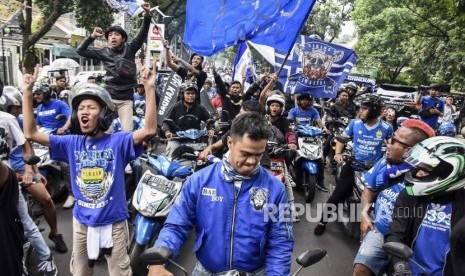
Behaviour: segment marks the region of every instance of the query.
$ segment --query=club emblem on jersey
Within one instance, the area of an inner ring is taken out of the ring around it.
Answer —
[[[87,199],[95,203],[102,199],[108,191],[113,181],[114,176],[110,173],[105,173],[102,168],[82,168],[80,176],[77,177],[76,182],[79,188],[82,195]]]
[[[268,202],[269,192],[267,189],[263,189],[255,187],[250,190],[250,202],[254,210],[255,211],[259,212],[263,212],[263,209],[267,203]]]

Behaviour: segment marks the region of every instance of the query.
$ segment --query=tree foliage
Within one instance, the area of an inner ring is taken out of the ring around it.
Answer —
[[[23,39],[22,47],[23,51],[23,65],[30,70],[37,61],[36,52],[34,46],[53,26],[60,16],[66,13],[74,11],[75,12],[79,27],[83,27],[89,30],[98,25],[102,27],[108,26],[113,21],[111,11],[105,0],[36,0],[28,4],[33,8],[39,8],[41,21],[33,30],[32,8],[25,8],[24,12],[20,15],[18,19],[20,23]],[[19,3],[24,1],[18,0]]]
[[[352,15],[357,26],[359,39],[356,46],[356,50],[361,64],[379,68],[381,72],[386,72],[392,82],[396,80],[401,70],[408,70],[413,83],[420,84],[432,81],[437,81],[451,84],[455,89],[462,89],[465,78],[465,35],[463,31],[465,24],[465,16],[461,1],[453,0],[388,0],[382,1],[356,0],[354,11]]]
[[[318,35],[322,39],[331,42],[341,34],[341,27],[344,21],[348,21],[350,18],[350,14],[353,9],[353,0],[338,0],[334,1],[320,0],[315,3],[310,15],[303,27],[301,33],[308,36],[314,34]]]

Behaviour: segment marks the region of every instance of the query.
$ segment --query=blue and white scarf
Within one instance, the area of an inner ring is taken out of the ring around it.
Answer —
[[[221,172],[222,172],[223,177],[226,182],[242,181],[250,179],[258,173],[260,165],[259,163],[254,169],[250,175],[243,175],[238,173],[232,166],[229,161],[229,157],[230,153],[229,151],[223,155]]]

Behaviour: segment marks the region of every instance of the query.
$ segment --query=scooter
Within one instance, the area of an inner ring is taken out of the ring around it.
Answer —
[[[167,248],[161,247],[151,248],[145,251],[141,256],[141,260],[144,264],[149,265],[164,265],[169,263],[173,265],[177,268],[182,271],[185,276],[189,276],[189,272],[183,267],[171,259],[173,252]],[[316,249],[311,251],[306,251],[304,252],[296,258],[296,262],[301,266],[293,275],[294,276],[298,275],[302,269],[310,266],[318,262],[326,256],[327,252],[323,249]],[[232,270],[219,273],[215,273],[215,275],[220,276],[231,276],[250,275],[245,272],[240,271],[236,270]]]
[[[303,125],[299,125],[296,130],[298,138],[299,149],[297,151],[297,155],[290,170],[291,175],[296,183],[303,188],[306,203],[310,203],[313,201],[316,191],[318,167],[318,161],[322,159],[323,153],[323,131],[316,127]]]
[[[140,262],[139,256],[147,247],[152,245],[154,241],[169,213],[176,199],[180,194],[184,181],[192,172],[189,168],[175,161],[170,161],[164,156],[147,155],[146,158],[140,157],[149,167],[142,176],[133,195],[132,204],[135,213],[132,225],[133,229],[130,235],[130,246],[129,251],[130,259],[130,263],[134,273],[138,276],[144,269]]]
[[[172,156],[172,160],[174,160],[190,168],[194,173],[208,164],[202,160],[199,160],[198,155],[204,150],[213,143],[213,138],[208,136],[207,130],[189,129],[188,130],[175,132],[177,133],[173,138],[181,143],[181,146],[175,149]]]
[[[287,146],[286,145],[282,145],[276,142],[269,141],[267,142],[269,157],[270,155],[270,169],[274,176],[283,183],[285,184],[286,182],[286,164],[284,155],[288,150]]]

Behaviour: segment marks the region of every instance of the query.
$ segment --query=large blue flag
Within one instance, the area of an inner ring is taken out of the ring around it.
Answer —
[[[144,0],[106,0],[107,4],[112,8],[118,10],[118,12],[124,12],[128,14],[129,16],[133,17],[142,12],[143,11],[140,5],[144,4]]]
[[[336,97],[338,88],[344,80],[351,69],[357,61],[357,57],[353,50],[345,48],[344,47],[308,37],[301,36],[296,39],[295,44],[279,76],[279,81],[284,85],[284,92],[289,94],[308,93],[318,98],[332,98]],[[275,71],[279,70],[280,65],[283,63],[287,53],[275,51]]]
[[[201,55],[210,56],[228,47],[247,40],[260,44],[268,45],[280,51],[287,52],[292,46],[297,35],[310,12],[315,0],[248,1],[240,0],[188,0],[186,14],[186,26],[184,36],[184,43],[188,45],[191,50]]]

